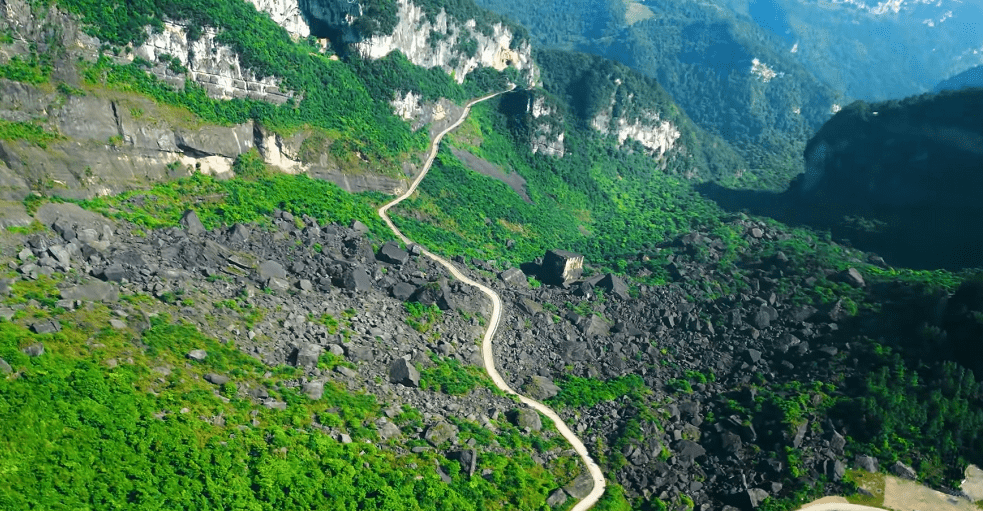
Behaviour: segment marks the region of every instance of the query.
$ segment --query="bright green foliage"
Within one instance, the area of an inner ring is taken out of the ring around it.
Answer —
[[[51,65],[47,59],[32,54],[30,58],[26,60],[18,56],[12,57],[6,64],[0,65],[0,78],[5,78],[10,80],[36,84],[48,82],[52,69]]]
[[[425,389],[432,388],[439,390],[444,393],[454,395],[464,395],[481,385],[493,390],[497,390],[481,368],[472,366],[463,366],[456,359],[448,358],[438,358],[434,356],[434,366],[420,371],[420,386]]]
[[[114,217],[124,219],[149,228],[176,226],[182,214],[193,205],[207,229],[239,222],[268,222],[267,218],[276,208],[288,211],[297,216],[307,214],[322,222],[335,222],[346,225],[356,218],[368,225],[374,235],[387,240],[393,236],[375,212],[373,205],[364,196],[350,194],[332,183],[297,175],[273,174],[251,181],[236,179],[220,181],[206,175],[196,174],[190,177],[156,185],[148,191],[134,191],[111,197],[99,198],[80,202],[82,206]],[[128,201],[137,195],[145,199],[138,205]],[[197,203],[202,197],[209,200]]]
[[[923,480],[933,485],[958,483],[967,464],[983,462],[979,454],[983,452],[983,412],[978,403],[983,394],[983,385],[977,382],[972,371],[951,362],[944,362],[934,372],[911,369],[901,357],[888,348],[875,345],[879,366],[867,373],[865,389],[853,397],[841,399],[833,413],[855,424],[853,449],[875,455],[888,464],[900,459],[915,466]]]
[[[239,155],[233,163],[232,169],[236,176],[246,180],[263,178],[264,177],[270,177],[271,172],[268,168],[259,152],[254,147],[248,151]]]
[[[640,392],[645,388],[644,382],[640,376],[632,374],[604,381],[595,379],[568,376],[558,383],[561,389],[560,393],[546,401],[552,406],[581,408],[594,406],[602,401],[609,401],[623,396]]]
[[[653,243],[703,224],[718,222],[719,211],[714,204],[699,197],[685,181],[667,175],[659,169],[659,162],[645,155],[614,152],[587,130],[568,125],[566,143],[570,152],[561,159],[532,154],[525,142],[510,135],[507,116],[496,109],[494,100],[475,107],[458,144],[504,169],[518,173],[526,180],[526,188],[532,204],[526,202],[504,184],[470,171],[447,150],[442,150],[426,179],[422,182],[420,195],[401,204],[394,220],[404,233],[428,246],[440,246],[442,253],[449,255],[463,254],[489,259],[506,259],[518,264],[539,257],[548,249],[563,248],[583,253],[591,264],[613,266],[624,255],[633,254]],[[411,209],[426,215],[423,221],[414,220],[399,211]],[[516,240],[515,246],[507,251],[502,248],[507,240]],[[470,139],[481,137],[480,146]]]
[[[409,325],[420,333],[426,333],[442,316],[442,310],[435,304],[431,304],[430,306],[426,306],[418,302],[405,302],[404,306],[408,314],[406,320]]]
[[[0,444],[0,509],[278,509],[541,510],[546,496],[558,483],[530,458],[531,439],[514,442],[510,436],[485,438],[517,446],[505,454],[482,453],[479,469],[492,468],[495,475],[489,479],[461,475],[457,464],[432,453],[397,455],[376,447],[377,438],[372,426],[380,411],[372,396],[352,393],[328,380],[322,400],[312,401],[282,383],[297,376],[292,368],[274,368],[267,378],[267,367],[236,349],[199,333],[195,327],[158,316],[144,333],[107,328],[110,309],[97,303],[72,312],[26,307],[11,322],[0,320],[0,356],[14,368],[16,376],[0,377]],[[4,306],[36,300],[44,306],[58,295],[55,278],[29,282],[17,281]],[[240,385],[265,387],[274,398],[287,402],[287,410],[265,409],[239,393]],[[22,324],[52,315],[64,329],[57,334],[35,335]],[[345,446],[312,425],[315,418],[319,423],[348,433],[357,441]],[[229,375],[233,381],[217,388],[202,379],[206,371]],[[43,341],[45,354],[29,358],[20,348]],[[206,349],[206,359],[191,362],[184,355],[191,349]],[[438,462],[454,479],[444,484],[432,468]],[[151,298],[126,294],[123,302],[137,304]]]
[[[24,140],[37,146],[43,148],[47,148],[47,143],[63,139],[61,135],[47,131],[43,127],[36,124],[23,122],[13,122],[0,119],[0,140]]]

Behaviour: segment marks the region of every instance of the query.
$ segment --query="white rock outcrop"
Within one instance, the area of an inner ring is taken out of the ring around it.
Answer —
[[[490,67],[500,71],[513,66],[522,73],[528,85],[532,86],[537,78],[528,40],[514,45],[515,34],[507,27],[501,24],[492,25],[491,35],[486,35],[476,29],[474,20],[454,20],[443,9],[430,22],[422,8],[408,0],[397,0],[398,12],[398,23],[391,34],[374,36],[352,44],[354,48],[363,58],[379,59],[399,49],[412,63],[427,68],[439,67],[453,76],[458,83],[463,83],[465,76],[480,67]],[[473,57],[461,51],[461,42],[467,41],[469,37],[477,42]],[[440,40],[432,40],[431,33],[441,34]]]
[[[527,111],[531,118],[531,128],[530,139],[531,149],[534,154],[541,153],[553,157],[562,158],[565,154],[564,140],[565,136],[562,124],[562,119],[556,119],[559,115],[558,109],[548,104],[544,96],[538,95],[528,100]]]
[[[625,116],[614,118],[613,113],[616,101],[614,93],[609,106],[596,114],[591,122],[591,126],[603,134],[616,136],[618,147],[623,146],[626,140],[634,140],[647,149],[651,156],[660,158],[673,148],[681,135],[678,129],[667,120],[663,120],[658,112],[643,110],[631,120]],[[628,94],[628,101],[633,100],[633,95]]]
[[[273,21],[280,25],[290,34],[295,37],[304,38],[310,36],[310,29],[304,17],[297,0],[247,0],[255,6],[258,11],[264,11],[268,13]]]
[[[216,41],[216,31],[206,26],[199,39],[190,42],[185,26],[172,22],[166,22],[163,32],[150,34],[146,42],[132,51],[132,56],[143,58],[156,66],[151,71],[164,81],[180,87],[184,82],[185,76],[169,69],[167,64],[161,63],[161,57],[167,55],[178,60],[187,70],[187,77],[203,86],[211,97],[219,99],[248,98],[282,104],[293,96],[292,92],[282,90],[274,77],[259,78],[242,66],[238,54],[231,48]]]

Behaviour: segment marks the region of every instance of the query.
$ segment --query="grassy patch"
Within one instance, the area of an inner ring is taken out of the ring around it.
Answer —
[[[848,470],[844,478],[846,482],[854,484],[858,489],[862,488],[872,495],[865,495],[858,493],[853,494],[846,497],[850,503],[876,507],[883,507],[885,486],[885,475],[879,473],[873,474],[863,470],[856,469]]]

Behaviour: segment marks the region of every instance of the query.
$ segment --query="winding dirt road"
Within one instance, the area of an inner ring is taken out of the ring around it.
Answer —
[[[515,392],[500,375],[495,366],[492,345],[492,341],[500,323],[502,312],[502,304],[499,295],[493,290],[467,277],[453,264],[441,257],[423,248],[423,254],[446,268],[458,280],[468,285],[476,287],[492,301],[493,311],[482,342],[482,356],[486,370],[496,386],[505,393],[517,396],[521,402],[533,408],[552,420],[563,437],[570,443],[586,465],[593,480],[593,488],[590,494],[573,507],[571,511],[584,511],[590,509],[605,492],[605,481],[602,471],[590,456],[584,444],[552,409],[539,402]],[[437,154],[441,139],[448,133],[463,123],[474,104],[490,99],[508,90],[469,101],[458,120],[435,137],[422,170],[405,193],[379,208],[378,213],[392,231],[406,244],[413,244],[411,240],[401,233],[388,216],[389,209],[406,199],[414,192],[429,170]]]

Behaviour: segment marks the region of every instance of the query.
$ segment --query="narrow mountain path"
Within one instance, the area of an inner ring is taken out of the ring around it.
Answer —
[[[517,396],[521,402],[533,408],[552,420],[561,434],[573,447],[585,464],[593,480],[593,488],[590,494],[573,507],[571,511],[584,511],[590,509],[605,492],[605,481],[601,469],[591,457],[582,441],[576,436],[555,411],[541,403],[512,390],[496,369],[492,347],[492,342],[501,320],[502,312],[502,303],[498,294],[493,290],[467,277],[455,265],[443,258],[423,248],[423,254],[446,268],[458,280],[468,285],[476,287],[492,301],[493,311],[482,342],[482,355],[485,368],[495,385],[505,393]],[[430,152],[422,170],[405,193],[379,208],[378,213],[388,226],[405,244],[414,243],[400,232],[388,216],[389,209],[406,199],[414,192],[429,170],[437,154],[441,138],[464,122],[474,104],[490,99],[508,90],[472,100],[467,104],[458,120],[437,135],[432,142]]]

